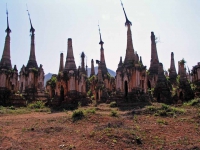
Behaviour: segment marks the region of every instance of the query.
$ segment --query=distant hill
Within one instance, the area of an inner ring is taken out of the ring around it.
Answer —
[[[50,79],[51,79],[51,78],[53,74],[51,73],[49,73],[45,75],[44,82],[44,86],[46,86],[46,82]],[[108,69],[108,71],[112,77],[115,77],[116,75],[116,73],[112,70]],[[98,67],[94,67],[95,71],[95,73],[96,75],[98,71]],[[88,76],[90,76],[91,68],[88,68]]]
[[[114,71],[110,69],[108,69],[108,71],[112,77],[115,77],[116,75],[115,71]],[[95,71],[95,74],[99,73],[98,72],[98,67],[94,67]],[[88,68],[88,76],[90,76],[91,70],[91,68]]]
[[[51,78],[53,74],[51,73],[49,73],[45,75],[44,81],[44,85],[46,88],[46,83],[50,78],[51,80]]]

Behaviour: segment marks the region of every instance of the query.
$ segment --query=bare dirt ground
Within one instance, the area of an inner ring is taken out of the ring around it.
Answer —
[[[73,122],[72,115],[72,111],[52,113],[34,112],[27,114],[11,115],[13,114],[4,114],[0,115],[0,150],[45,150],[67,149],[88,150],[102,150],[113,149],[117,150],[148,149],[164,149],[168,150],[173,149],[187,150],[191,149],[196,150],[200,149],[200,117],[197,113],[198,108],[186,108],[186,113],[171,117],[156,116],[153,114],[139,113],[133,112],[133,110],[122,110],[118,108],[110,108],[108,104],[100,104],[96,109],[95,113],[87,113],[84,118]],[[79,108],[83,110],[93,109],[93,106]],[[113,109],[117,114],[116,117],[110,115]]]

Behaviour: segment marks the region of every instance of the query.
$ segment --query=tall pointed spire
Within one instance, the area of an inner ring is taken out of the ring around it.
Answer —
[[[74,59],[73,50],[72,43],[72,39],[70,38],[68,38],[68,44],[67,53],[65,66],[65,70],[76,70],[76,65]]]
[[[157,53],[156,40],[154,33],[155,32],[151,32],[151,63],[159,63],[158,54]]]
[[[10,56],[10,35],[11,31],[9,27],[8,15],[7,4],[6,6],[7,22],[7,29],[5,31],[7,34],[5,39],[5,43],[3,52],[0,64],[0,67],[11,69],[12,68]]]
[[[154,33],[155,32],[151,32],[151,54],[150,69],[149,67],[150,74],[158,74],[159,61],[157,51],[156,43],[156,39]]]
[[[185,63],[184,59],[183,59],[179,61],[179,70],[180,80],[185,81],[187,79],[186,76],[186,72]]]
[[[91,61],[91,70],[90,77],[94,75],[95,75],[94,64],[93,58]]]
[[[30,31],[33,35],[35,31],[35,30],[32,25],[32,24],[29,11],[28,10],[28,6],[27,9],[28,14],[31,27]],[[27,6],[27,5],[26,4],[26,6]]]
[[[85,72],[85,61],[84,58],[85,60],[85,56],[84,52],[82,52],[81,57],[81,71],[84,72]]]
[[[126,26],[128,27],[127,32],[127,45],[125,59],[124,63],[127,64],[129,64],[130,63],[131,65],[134,60],[135,54],[134,56],[134,51],[132,39],[132,35],[130,27],[132,24],[128,19],[124,8],[123,5],[122,1],[120,0],[121,2],[122,7],[124,12],[125,18],[126,19],[125,26]]]
[[[28,14],[31,28],[30,30],[31,34],[31,43],[30,54],[28,62],[26,67],[31,68],[38,68],[38,67],[35,54],[35,33],[34,35],[35,30],[32,25],[31,19],[30,16],[28,9],[27,10]]]
[[[99,44],[102,46],[103,46],[104,42],[103,43],[100,30],[100,26],[98,24],[99,30],[100,40]]]
[[[99,44],[101,45],[100,54],[100,62],[102,63],[99,64],[101,68],[102,74],[107,74],[108,70],[107,72],[107,69],[105,61],[104,50],[103,46],[104,42],[103,43],[100,30],[100,26],[98,24],[99,30],[100,41]]]
[[[123,5],[122,1],[120,0],[121,2],[122,7],[124,12],[125,18],[126,19],[125,26],[132,25],[131,21],[129,21],[124,8]]]
[[[61,53],[60,56],[60,61],[59,72],[62,72],[64,67],[63,64],[64,66],[63,61],[63,56],[64,58],[63,53]]]
[[[174,54],[175,53],[171,52],[171,58],[170,67],[169,74],[170,80],[176,80],[177,74],[174,61]]]
[[[11,33],[11,31],[9,27],[8,14],[7,5],[6,3],[6,8],[7,20],[7,29],[4,31],[8,33],[7,34]]]

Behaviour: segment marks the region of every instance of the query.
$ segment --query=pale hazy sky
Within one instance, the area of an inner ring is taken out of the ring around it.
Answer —
[[[119,61],[121,55],[124,60],[126,49],[126,39],[127,29],[124,24],[125,19],[120,2],[120,0],[17,0],[0,0],[0,58],[2,55],[6,33],[5,34],[6,24],[6,2],[8,7],[10,27],[12,31],[11,36],[11,57],[12,65],[16,64],[19,72],[23,64],[26,65],[28,61],[30,50],[30,26],[26,9],[26,3],[28,6],[33,25],[35,29],[36,53],[36,57],[38,64],[43,64],[45,73],[58,73],[60,52],[63,52],[66,60],[67,48],[67,39],[72,38],[76,66],[80,65],[80,55],[83,50],[87,57],[87,63],[90,68],[92,58],[95,60],[100,58],[100,47],[99,43],[98,22],[99,20],[103,40],[106,63],[107,67],[116,71]],[[187,65],[190,69],[200,61],[200,0],[123,0],[124,6],[128,17],[132,24],[131,28],[134,48],[142,58],[144,63],[149,69],[151,47],[150,34],[152,30],[157,37],[160,37],[160,41],[157,46],[159,61],[162,62],[166,71],[170,66],[170,55],[173,51],[177,70],[177,62],[183,58],[187,61]]]

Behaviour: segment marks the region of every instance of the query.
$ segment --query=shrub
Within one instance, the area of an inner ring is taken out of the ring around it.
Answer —
[[[34,102],[28,105],[28,108],[35,109],[41,109],[45,107],[45,106],[44,102],[40,101],[35,101],[37,102]]]
[[[168,110],[169,109],[169,105],[165,104],[162,104],[162,105],[161,109]]]
[[[200,100],[198,99],[194,99],[188,102],[185,102],[184,105],[189,106],[194,106],[200,104]]]
[[[53,76],[52,75],[51,80],[50,78],[47,82],[47,85],[49,85],[54,89],[55,89],[57,80],[57,77]]]
[[[158,110],[157,114],[160,116],[167,116],[167,114],[166,110]]]
[[[95,114],[96,113],[96,109],[94,108],[92,109],[86,109],[85,112],[88,113]]]
[[[178,108],[170,106],[170,105],[163,104],[160,106],[147,106],[146,109],[147,111],[145,112],[150,113],[154,113],[155,116],[175,116],[177,114],[181,114],[185,113],[185,109],[181,108]]]
[[[185,113],[185,109],[182,108],[170,107],[170,111],[175,113],[178,114],[184,114]]]
[[[153,111],[153,112],[157,110],[158,109],[154,106],[147,106],[147,110],[152,111]]]
[[[117,107],[117,103],[115,101],[110,103],[110,107],[115,108],[113,107]]]
[[[14,110],[15,110],[15,107],[14,106],[10,106],[9,109]]]
[[[74,120],[79,120],[83,118],[84,116],[84,114],[82,110],[75,110],[72,115],[73,120],[76,121]]]
[[[111,112],[111,116],[115,117],[119,116],[118,115],[117,111],[113,110]]]
[[[92,96],[92,91],[90,89],[87,93],[87,96],[90,97]]]
[[[91,99],[94,100],[95,99],[94,96],[95,95],[91,96]]]
[[[184,64],[186,63],[185,59],[183,57],[182,60],[179,61],[179,63]]]

